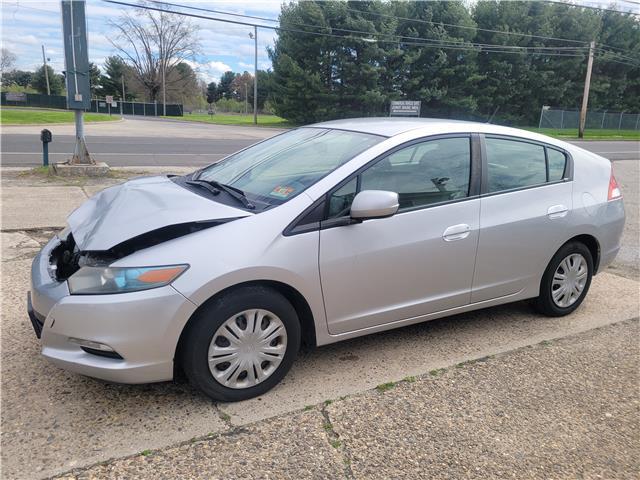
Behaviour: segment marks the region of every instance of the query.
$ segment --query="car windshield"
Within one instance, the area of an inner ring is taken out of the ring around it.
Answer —
[[[279,204],[295,196],[335,169],[367,149],[383,140],[381,136],[355,132],[320,128],[301,128],[274,137],[235,154],[201,171],[198,180],[213,181],[240,189],[248,196],[252,196],[271,204]]]

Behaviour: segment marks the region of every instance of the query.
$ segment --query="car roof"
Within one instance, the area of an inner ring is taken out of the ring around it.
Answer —
[[[519,129],[492,124],[467,121],[431,118],[370,117],[327,121],[306,126],[310,127],[316,127],[345,130],[390,137],[409,132],[414,132],[416,137],[448,133],[486,133],[519,137],[554,145],[567,149],[572,146],[565,142],[537,133]]]
[[[347,130],[390,137],[412,130],[432,126],[441,126],[446,123],[455,124],[474,124],[470,122],[430,118],[410,118],[388,117],[369,117],[365,118],[354,118],[328,121],[310,125],[308,127],[318,127]]]

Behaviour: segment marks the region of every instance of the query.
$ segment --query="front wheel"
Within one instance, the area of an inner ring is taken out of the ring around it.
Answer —
[[[555,317],[567,315],[577,309],[584,299],[589,289],[593,273],[593,260],[590,250],[583,244],[579,242],[570,242],[561,247],[551,260],[542,278],[539,297],[535,299],[534,304],[538,311],[546,315]]]
[[[288,372],[297,354],[300,344],[300,324],[295,310],[287,299],[278,292],[269,288],[257,286],[241,288],[222,295],[206,304],[199,310],[186,331],[182,349],[182,366],[190,382],[213,399],[223,401],[240,401],[263,394],[275,386]]]

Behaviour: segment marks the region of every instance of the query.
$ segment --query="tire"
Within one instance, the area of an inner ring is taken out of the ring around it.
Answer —
[[[540,313],[552,317],[558,317],[568,315],[579,307],[589,290],[594,270],[593,260],[590,250],[583,244],[579,242],[569,242],[561,247],[551,260],[541,280],[539,296],[533,302],[534,306]],[[568,272],[568,285],[561,277]],[[570,285],[576,285],[575,288],[569,288]],[[562,285],[566,286],[561,293]],[[569,297],[566,292],[571,292]]]
[[[190,383],[214,400],[230,402],[245,400],[264,394],[282,380],[291,367],[300,347],[301,329],[296,311],[288,300],[278,292],[270,288],[259,286],[248,286],[233,290],[204,304],[196,313],[187,328],[181,347],[181,361],[183,369]],[[278,353],[264,353],[268,350]],[[263,360],[268,355],[269,360]]]

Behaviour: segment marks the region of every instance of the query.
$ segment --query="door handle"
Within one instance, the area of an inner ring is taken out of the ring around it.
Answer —
[[[564,217],[568,214],[568,209],[565,205],[559,204],[558,205],[554,205],[548,208],[547,213],[548,218],[551,219],[563,218]]]
[[[444,232],[442,236],[445,241],[450,241],[461,240],[469,236],[471,231],[471,227],[467,224],[459,224],[452,226],[448,227]]]

